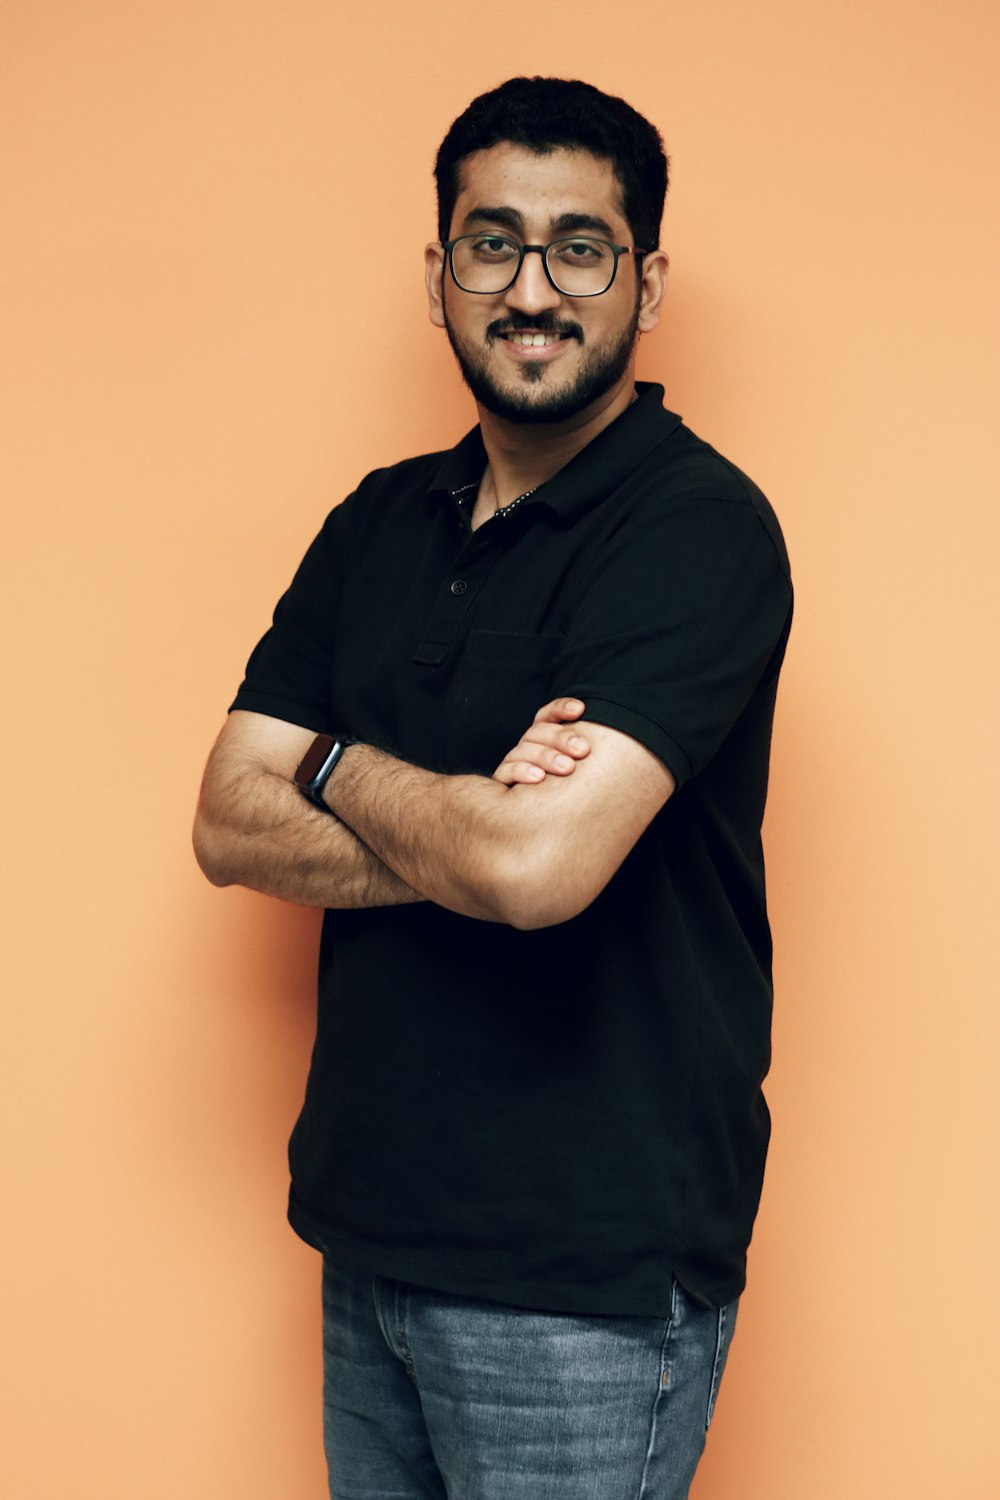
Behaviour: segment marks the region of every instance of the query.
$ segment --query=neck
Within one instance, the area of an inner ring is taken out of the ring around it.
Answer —
[[[560,470],[601,432],[621,415],[637,397],[631,371],[622,384],[565,422],[549,424],[521,424],[498,417],[483,408],[478,407],[482,437],[489,461],[482,485],[491,503],[491,511],[509,504],[525,492],[542,484]]]

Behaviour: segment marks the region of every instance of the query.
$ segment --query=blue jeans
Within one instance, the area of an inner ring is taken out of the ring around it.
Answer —
[[[332,1500],[646,1500],[684,1500],[700,1459],[732,1336],[738,1304],[712,1310],[695,1303],[674,1281],[670,1318],[547,1314],[431,1291],[380,1277],[356,1275],[326,1261],[324,1269],[325,1438]]]

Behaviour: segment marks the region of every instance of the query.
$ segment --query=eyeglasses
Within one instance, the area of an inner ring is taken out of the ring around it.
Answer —
[[[611,243],[603,239],[577,236],[558,239],[546,245],[523,245],[504,234],[467,234],[441,244],[448,255],[452,277],[460,290],[479,295],[496,295],[509,289],[518,278],[525,255],[539,253],[549,283],[560,294],[573,297],[593,297],[605,293],[614,282],[620,257],[627,254],[644,255],[647,251]]]

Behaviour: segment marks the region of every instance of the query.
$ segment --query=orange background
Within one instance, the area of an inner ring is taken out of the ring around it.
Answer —
[[[425,321],[420,252],[435,230],[430,168],[439,137],[472,95],[519,71],[580,75],[627,98],[662,127],[675,168],[664,238],[674,260],[665,320],[641,352],[640,373],[665,382],[669,403],[761,483],[782,515],[800,599],[779,710],[767,838],[777,956],[773,1147],[744,1309],[696,1500],[990,1499],[998,1494],[996,817],[997,473],[996,265],[996,7],[987,0],[700,0],[695,4],[488,7],[465,0],[349,6],[322,0],[6,0],[0,38],[5,280],[4,637],[10,722],[4,738],[4,1186],[3,1493],[19,1500],[320,1500],[324,1487],[319,1432],[318,1260],[284,1226],[285,1141],[300,1099],[310,1039],[316,915],[203,883],[188,848],[199,771],[251,647],[327,507],[373,466],[453,441],[473,420],[444,339]]]

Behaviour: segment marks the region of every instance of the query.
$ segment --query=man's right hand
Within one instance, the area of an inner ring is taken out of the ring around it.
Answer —
[[[360,908],[411,903],[423,899],[389,869],[357,836],[337,819],[310,805],[293,781],[295,769],[315,738],[313,730],[244,709],[231,712],[208,759],[195,821],[194,842],[198,863],[213,885],[239,885],[300,904],[322,907]]]
[[[568,777],[573,771],[577,762],[591,753],[588,741],[569,727],[582,716],[586,707],[581,700],[573,698],[557,698],[540,708],[531,724],[494,772],[492,778],[508,786],[541,782],[548,775]]]

